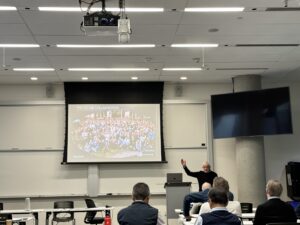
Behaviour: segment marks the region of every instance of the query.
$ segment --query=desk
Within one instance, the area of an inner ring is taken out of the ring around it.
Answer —
[[[51,215],[51,214],[56,213],[72,212],[76,213],[77,212],[82,212],[97,211],[95,212],[105,211],[107,210],[112,211],[113,209],[112,207],[106,208],[108,207],[98,207],[96,208],[67,208],[61,209],[63,208],[49,209],[43,209],[43,210],[46,214],[46,220],[45,224],[48,225],[49,225],[49,219]]]
[[[245,219],[253,220],[255,216],[255,213],[242,213],[242,217],[243,221]]]
[[[34,217],[34,221],[35,225],[38,225],[39,221],[38,220],[39,216],[38,218],[38,213],[43,211],[43,209],[34,209],[30,210],[2,210],[1,209],[0,214],[30,214]]]

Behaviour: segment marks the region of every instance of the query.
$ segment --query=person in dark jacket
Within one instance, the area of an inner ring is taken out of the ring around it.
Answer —
[[[229,212],[226,208],[226,207],[228,203],[228,196],[227,192],[223,189],[217,188],[213,188],[209,191],[208,196],[209,200],[208,200],[211,210],[211,212],[202,214],[203,215],[199,215],[196,221],[195,225],[241,225],[241,220],[235,215]]]
[[[157,209],[149,205],[149,201],[150,191],[148,185],[144,183],[138,183],[134,185],[132,195],[133,203],[129,206],[128,207],[121,210],[119,212],[117,216],[118,222],[121,225],[163,225],[165,224],[160,215]]]
[[[269,180],[267,183],[266,188],[266,192],[268,200],[264,203],[258,206],[256,211],[254,220],[253,224],[256,225],[265,225],[268,223],[291,222],[296,222],[297,218],[294,210],[293,207],[280,199],[280,196],[282,192],[282,186],[280,182],[276,180]]]
[[[201,171],[193,172],[188,169],[186,162],[186,160],[182,159],[181,158],[181,163],[187,175],[190,176],[197,178],[199,186],[199,192],[202,191],[202,184],[206,182],[211,184],[212,186],[214,178],[218,176],[214,171],[211,171],[211,167],[209,163],[207,161],[202,164],[202,169]]]
[[[185,217],[185,218],[188,222],[191,218],[191,216],[189,214],[190,209],[190,205],[192,202],[195,203],[203,203],[208,201],[208,194],[209,190],[211,187],[210,183],[205,182],[202,186],[202,191],[200,192],[193,192],[185,196],[183,204],[183,213]],[[233,201],[234,197],[234,196],[229,190],[229,184],[227,180],[222,177],[215,177],[213,181],[213,187],[216,188],[222,189],[227,193],[229,201]]]
[[[300,202],[295,209],[296,214],[297,218],[300,218]]]

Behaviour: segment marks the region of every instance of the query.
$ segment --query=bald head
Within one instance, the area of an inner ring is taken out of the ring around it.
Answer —
[[[203,161],[202,168],[203,172],[207,173],[210,172],[210,167],[211,167],[209,163],[206,161],[204,163]]]
[[[211,188],[211,184],[207,182],[206,182],[202,184],[202,191],[207,190],[205,189],[210,189]]]

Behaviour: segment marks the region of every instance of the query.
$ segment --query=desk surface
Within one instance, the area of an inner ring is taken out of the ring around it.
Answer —
[[[43,209],[32,209],[28,210],[22,209],[24,210],[0,210],[0,214],[29,214],[34,213],[43,212]]]
[[[19,210],[0,210],[0,214],[29,214],[33,213],[46,212],[50,213],[55,212],[79,212],[96,211],[113,210],[113,207],[98,207],[94,208],[59,208],[54,209],[54,208],[45,209],[41,209]]]
[[[255,215],[255,213],[242,213],[242,218],[245,219],[254,219]]]
[[[58,208],[54,209],[54,208],[47,209],[43,209],[43,211],[47,213],[58,212],[81,212],[96,211],[100,211],[111,210],[109,211],[113,210],[113,207],[98,207],[94,208]]]

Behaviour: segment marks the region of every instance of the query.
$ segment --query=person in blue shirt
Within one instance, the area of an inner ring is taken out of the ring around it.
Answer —
[[[211,210],[211,212],[202,214],[203,215],[199,215],[196,221],[195,225],[241,225],[241,220],[235,215],[229,212],[226,208],[226,207],[228,203],[228,195],[226,191],[224,189],[220,188],[211,188],[208,194],[208,200]]]

